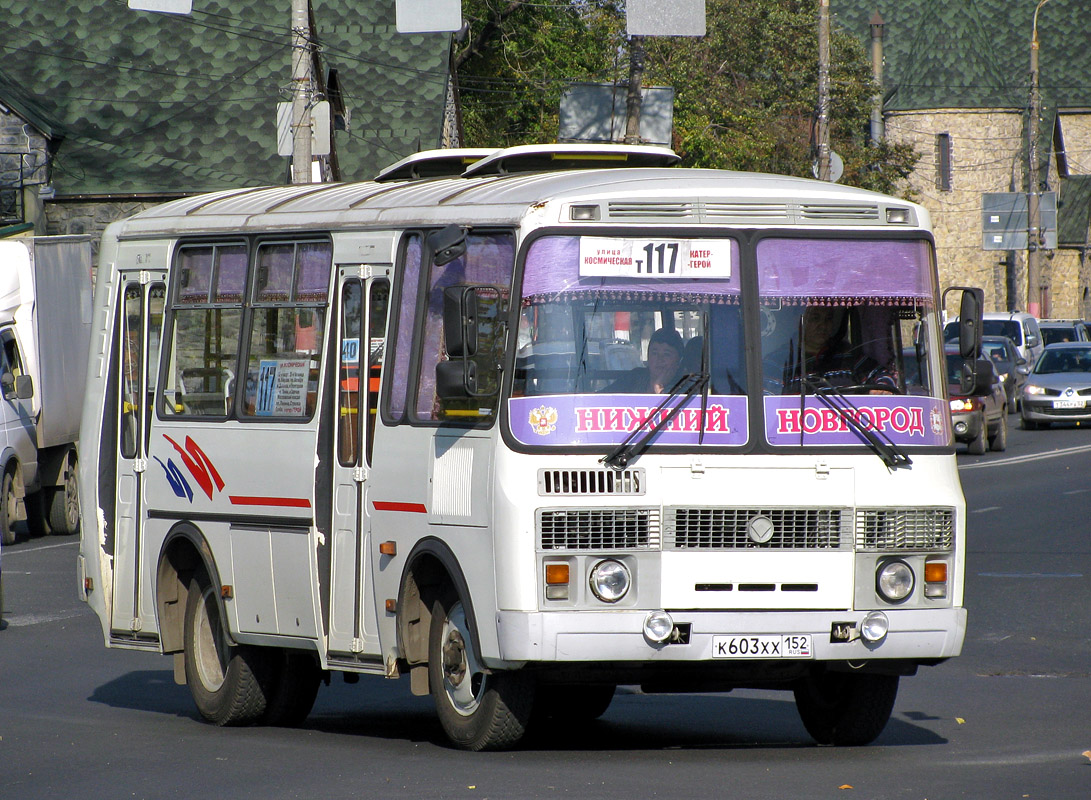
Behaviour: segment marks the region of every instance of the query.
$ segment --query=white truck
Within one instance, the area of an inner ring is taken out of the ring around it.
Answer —
[[[15,523],[25,521],[29,530],[36,533],[71,534],[79,531],[77,445],[88,354],[91,311],[92,253],[90,236],[35,236],[0,239],[0,477],[0,536],[4,545],[15,542]]]

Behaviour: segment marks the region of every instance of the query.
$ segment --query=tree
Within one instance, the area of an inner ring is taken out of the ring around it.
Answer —
[[[817,103],[817,10],[814,0],[706,0],[707,34],[703,37],[646,38],[645,85],[668,85],[675,90],[673,146],[687,166],[722,168],[811,176],[814,110]],[[520,0],[466,0],[464,8],[471,32],[457,56],[467,146],[499,146],[556,140],[559,97],[567,84],[576,80],[624,83],[628,73],[628,55],[622,10],[611,0],[584,0],[534,5]],[[849,33],[835,30],[831,40],[831,145],[846,163],[843,183],[886,192],[907,191],[905,181],[919,158],[909,145],[868,143],[871,98],[875,90],[863,44]]]

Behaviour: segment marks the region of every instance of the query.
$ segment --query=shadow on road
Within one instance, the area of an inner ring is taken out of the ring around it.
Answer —
[[[769,697],[725,694],[701,695],[645,695],[622,686],[603,718],[589,722],[545,723],[529,732],[520,749],[527,751],[598,751],[809,748],[815,746],[803,727],[790,694]],[[321,687],[315,707],[302,728],[333,735],[358,736],[408,742],[427,742],[445,748],[449,746],[437,720],[430,698],[410,696],[406,682],[394,682],[372,676],[362,676],[358,684],[348,685],[335,676],[330,685]],[[199,719],[187,688],[174,684],[172,671],[133,671],[97,688],[88,699],[108,706]],[[885,746],[918,746],[946,744],[946,739],[920,725],[936,718],[918,711],[896,712],[875,744]]]

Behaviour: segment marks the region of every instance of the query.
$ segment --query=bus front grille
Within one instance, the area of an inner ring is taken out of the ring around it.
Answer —
[[[822,549],[831,550],[851,546],[850,513],[840,508],[801,509],[688,507],[665,509],[664,546],[669,549]]]
[[[950,550],[954,539],[954,512],[952,508],[886,509],[873,509],[859,508],[856,512],[855,537],[857,550]]]
[[[660,540],[659,511],[652,509],[538,509],[536,523],[539,545],[542,550],[653,550],[659,548]]]

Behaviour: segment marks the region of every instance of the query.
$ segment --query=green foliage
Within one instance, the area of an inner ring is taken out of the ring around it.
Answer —
[[[810,176],[814,159],[813,126],[818,94],[817,4],[811,0],[706,0],[707,34],[703,37],[646,38],[645,86],[672,86],[675,92],[673,146],[687,166],[733,169]],[[556,140],[559,101],[566,84],[575,81],[627,82],[628,52],[622,12],[613,0],[580,0],[532,5],[518,0],[465,0],[464,15],[470,23],[470,36],[457,52],[466,146],[500,146]],[[870,110],[875,89],[863,44],[850,34],[835,30],[831,39],[831,146],[845,161],[843,183],[890,193],[907,191],[905,181],[919,158],[909,145],[869,144]]]

